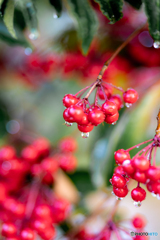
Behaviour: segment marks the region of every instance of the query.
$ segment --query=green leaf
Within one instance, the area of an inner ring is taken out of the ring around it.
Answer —
[[[60,0],[49,0],[50,4],[54,7],[57,13],[57,16],[60,17],[62,10],[62,1]]]
[[[4,0],[0,0],[0,9],[1,7],[1,6]]]
[[[148,18],[149,28],[150,33],[154,40],[156,41],[160,41],[160,0],[143,0],[145,7],[145,11]]]
[[[120,20],[123,16],[122,10],[123,6],[123,0],[96,0],[94,1],[100,4],[100,8],[103,14],[110,20],[110,24],[114,24],[116,21]]]
[[[14,0],[8,0],[7,5],[4,12],[4,17],[3,19],[6,26],[9,32],[12,36],[12,37],[17,38],[16,35],[14,28]]]
[[[82,49],[83,54],[87,54],[88,51],[91,43],[95,34],[97,30],[97,18],[95,13],[87,0],[80,0],[82,1],[76,0],[67,0],[67,1],[69,5],[71,14],[75,17],[78,23],[78,34],[81,41]]]
[[[124,0],[127,2],[133,7],[137,9],[141,9],[140,8],[142,4],[142,0]]]

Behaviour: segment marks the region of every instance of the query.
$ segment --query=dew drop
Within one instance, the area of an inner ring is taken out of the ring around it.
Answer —
[[[112,191],[111,194],[114,195],[116,194]]]
[[[65,125],[68,127],[72,126],[73,123],[68,123],[70,122],[65,121]]]
[[[125,105],[128,109],[129,108],[133,105],[130,103],[125,103]]]
[[[160,199],[160,195],[158,193],[157,196],[156,196],[159,201]]]
[[[136,148],[139,148],[139,146],[136,146]]]
[[[53,18],[56,19],[58,18],[58,15],[55,13],[53,13]]]
[[[111,179],[109,181],[112,185],[112,179]]]
[[[24,51],[27,56],[28,56],[32,53],[32,49],[28,47],[27,48],[26,47]]]
[[[160,41],[156,41],[153,43],[153,47],[157,49],[160,48]]]
[[[116,125],[117,121],[116,121],[112,123],[112,125]]]
[[[157,195],[156,194],[152,192],[153,193],[151,193],[153,197],[157,197]]]
[[[140,207],[142,203],[138,201],[138,202],[133,201],[135,202],[133,203],[135,207]]]
[[[89,132],[86,133],[82,132],[81,134],[82,138],[88,138],[89,136]]]
[[[39,33],[37,29],[31,29],[31,33],[30,31],[29,37],[31,40],[35,40],[39,37]]]
[[[123,198],[119,198],[121,197],[116,196],[116,200],[123,200]]]

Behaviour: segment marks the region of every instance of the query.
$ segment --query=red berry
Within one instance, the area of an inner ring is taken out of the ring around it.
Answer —
[[[2,233],[1,231],[2,236],[4,236],[10,238],[15,237],[17,232],[16,226],[12,223],[8,223],[10,222],[6,223],[3,223],[2,226],[2,231],[1,229]]]
[[[119,114],[118,111],[113,115],[107,115],[105,119],[105,122],[109,124],[115,123],[118,119],[119,118]]]
[[[63,117],[66,122],[73,123],[74,121],[73,117],[70,116],[68,112],[69,109],[67,109],[69,108],[65,109],[63,113]]]
[[[53,239],[51,240],[55,239],[56,235],[56,230],[53,226],[51,227],[50,227],[46,229],[45,228],[45,232],[44,230],[40,235],[43,240],[49,240]]]
[[[98,89],[98,95],[101,100],[104,100],[105,99],[104,92],[106,96],[108,98],[110,98],[113,91],[113,88],[109,86],[102,86],[104,90],[103,89],[103,92],[101,88]]]
[[[158,182],[153,182],[152,185],[152,192],[154,192],[154,194],[159,194],[160,196],[160,183]]]
[[[136,102],[138,99],[138,93],[133,89],[128,89],[127,91],[123,93],[123,96],[124,102],[132,104]]]
[[[84,114],[83,108],[80,106],[75,106],[77,105],[73,106],[72,106],[68,108],[68,112],[69,116],[73,117],[73,120],[76,122],[80,121],[82,118]]]
[[[88,115],[87,113],[84,113],[81,119],[82,120],[80,120],[76,122],[80,125],[88,125],[89,124]]]
[[[154,167],[155,166],[150,166],[148,170],[147,169],[146,174],[147,178],[151,180],[151,181],[155,181],[160,180],[160,168]]]
[[[132,162],[132,163],[136,170],[143,171],[144,171],[148,170],[149,166],[149,161],[146,157],[140,156],[135,158],[134,158]]]
[[[0,151],[0,161],[4,160],[8,160],[12,159],[16,156],[16,152],[14,148],[11,146],[5,146],[1,148]]]
[[[126,184],[126,179],[122,176],[119,174],[113,174],[113,176],[111,180],[112,185],[115,187],[120,188],[124,188]]]
[[[135,171],[135,170],[132,164],[132,161],[128,159],[129,160],[124,160],[122,164],[124,170],[128,175],[132,175]]]
[[[98,109],[94,109],[90,111],[88,115],[88,119],[91,123],[91,124],[96,126],[100,124],[104,121],[105,117],[104,112],[103,114],[102,110]]]
[[[109,98],[110,101],[115,103],[117,105],[117,109],[119,110],[123,107],[123,103],[120,95],[116,94],[118,95],[112,95],[111,98]]]
[[[75,152],[77,149],[77,143],[75,139],[71,137],[66,137],[62,139],[59,144],[59,149],[63,152]]]
[[[75,97],[75,96],[71,94],[68,94],[64,96],[63,99],[63,105],[68,108],[69,107],[76,104],[77,102],[78,104],[79,99]]]
[[[47,228],[46,223],[42,220],[35,220],[32,225],[33,225],[33,227],[38,233],[39,234],[43,233],[46,229]]]
[[[79,132],[80,131],[85,133],[90,132],[93,130],[94,126],[91,124],[87,124],[89,125],[78,125]]]
[[[50,148],[50,144],[49,140],[43,137],[41,137],[37,139],[32,143],[34,144],[32,144],[37,151],[40,156],[47,156],[49,154]]]
[[[107,115],[112,115],[116,114],[118,109],[117,110],[117,105],[115,103],[108,100],[106,101],[105,102],[102,106],[102,109],[106,116]]]
[[[7,194],[7,190],[5,184],[1,182],[0,185],[0,203],[4,203],[6,199]]]
[[[50,217],[51,213],[51,211],[50,207],[46,204],[42,204],[40,205],[39,205],[35,208],[34,213],[35,217],[39,219],[40,218],[41,219],[45,219],[49,217]]]
[[[71,205],[70,204],[67,200],[58,198],[54,200],[52,210],[52,214],[53,222],[58,223],[64,221],[68,215],[71,209]]]
[[[146,223],[145,219],[141,216],[136,216],[132,219],[132,223],[135,228],[140,229],[144,228],[146,224]]]
[[[41,168],[44,169],[42,170],[47,172],[53,174],[58,170],[59,165],[57,161],[54,157],[50,157],[46,158],[42,161],[41,166]]]
[[[126,173],[123,168],[122,166],[118,166],[114,169],[114,173],[116,173],[122,175],[126,175]]]
[[[65,171],[70,172],[75,170],[77,166],[77,161],[76,157],[70,154],[61,154],[63,155],[59,155],[58,160],[59,158],[59,164],[61,168]]]
[[[131,196],[134,201],[139,202],[140,200],[140,202],[144,200],[146,197],[146,192],[143,188],[139,187],[134,188],[131,192]]]
[[[113,191],[117,197],[123,198],[124,197],[128,194],[128,189],[126,185],[124,188],[117,188],[113,186]]]
[[[137,181],[145,184],[147,180],[146,175],[144,172],[141,172],[137,171],[136,173],[135,171],[133,178]]]
[[[32,229],[26,228],[27,229],[23,229],[20,234],[21,240],[34,240],[35,238],[34,231]]]
[[[123,149],[121,149],[117,150],[114,154],[114,157],[117,164],[121,164],[125,161],[124,160],[128,159],[126,160],[130,159],[130,155],[129,152]]]
[[[38,153],[36,149],[31,145],[28,146],[23,149],[21,154],[22,158],[31,163],[35,163],[37,161],[38,157]]]

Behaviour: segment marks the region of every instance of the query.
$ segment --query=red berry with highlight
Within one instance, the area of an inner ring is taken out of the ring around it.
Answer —
[[[127,91],[123,93],[123,96],[124,102],[131,104],[135,103],[138,99],[138,93],[133,89],[128,89]]]
[[[92,123],[91,124],[96,126],[100,124],[104,121],[105,117],[105,116],[102,110],[98,109],[93,109],[93,110],[89,112],[88,116],[88,120]]]
[[[126,179],[122,176],[119,174],[113,174],[113,176],[111,180],[112,185],[115,187],[120,188],[124,188],[126,184]]]
[[[123,198],[124,197],[128,194],[128,189],[126,185],[124,188],[117,188],[113,186],[113,191],[117,197]]]
[[[131,196],[134,201],[139,202],[140,200],[140,202],[144,200],[146,197],[146,192],[143,188],[139,187],[134,188],[131,192]]]
[[[115,123],[118,119],[119,118],[119,114],[118,111],[113,115],[107,115],[105,119],[105,122],[109,124]]]
[[[114,157],[117,164],[121,164],[125,161],[124,160],[128,159],[126,160],[130,159],[130,155],[129,152],[123,149],[121,149],[117,150],[114,154]]]
[[[1,232],[2,236],[10,238],[15,237],[17,232],[17,228],[16,228],[15,224],[7,222],[8,223],[4,223],[2,224],[2,228]]]
[[[102,110],[105,114],[106,115],[112,115],[116,114],[118,109],[117,110],[117,105],[115,103],[108,100],[102,105]]]
[[[93,130],[94,126],[91,124],[87,124],[89,125],[78,125],[79,132],[80,131],[85,133],[90,132]]]
[[[141,216],[136,216],[132,219],[132,223],[134,227],[138,229],[142,229],[146,226],[146,222],[144,218]]]
[[[77,102],[78,104],[79,99],[77,99],[74,95],[70,94],[68,94],[64,96],[63,99],[63,105],[68,108],[69,107],[76,104]]]

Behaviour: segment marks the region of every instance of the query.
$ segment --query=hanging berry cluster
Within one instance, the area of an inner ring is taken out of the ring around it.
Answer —
[[[105,83],[101,80],[97,80],[96,82],[79,91],[79,92],[74,95],[70,94],[65,95],[63,99],[63,104],[66,108],[63,113],[63,117],[67,126],[71,126],[75,122],[77,123],[79,131],[82,132],[82,137],[87,138],[94,127],[104,122],[115,125],[119,117],[119,111],[123,106],[124,101],[127,107],[129,107],[138,100],[138,93],[133,89],[129,89],[125,92],[122,88],[114,86],[110,83]],[[115,88],[122,92],[123,94],[123,102],[120,95],[113,95],[113,88]],[[96,91],[94,103],[90,103],[89,99],[88,99],[91,94],[96,88]],[[81,99],[82,95],[90,88],[89,92],[88,92],[84,98]],[[105,101],[101,106],[98,102],[98,99]]]
[[[113,186],[113,193],[117,196],[118,200],[124,197],[128,194],[127,182],[128,184],[129,179],[135,179],[138,183],[137,187],[131,191],[131,196],[134,201],[135,206],[140,207],[141,203],[146,197],[146,192],[140,185],[140,183],[144,184],[147,188],[149,192],[150,192],[160,200],[160,167],[156,167],[156,152],[158,147],[160,147],[160,111],[158,117],[158,126],[156,132],[156,134],[154,138],[141,143],[134,146],[127,150],[121,149],[115,152],[114,157],[116,162],[119,166],[115,168],[113,176],[110,181]],[[139,148],[139,146],[148,142],[152,142],[142,149],[131,159],[130,156],[129,151],[135,148]]]
[[[24,147],[18,157],[15,150],[12,146],[5,146],[0,149],[0,219],[2,222],[1,234],[5,239],[26,240],[32,240],[37,239],[38,235],[44,240],[55,239],[56,233],[55,225],[58,224],[66,219],[71,209],[71,204],[65,199],[58,197],[54,192],[52,188],[56,175],[60,168],[69,172],[75,170],[77,163],[77,161],[73,154],[77,147],[76,141],[70,137],[66,137],[60,141],[58,147],[55,151],[51,149],[51,146],[48,140],[44,138],[38,138],[30,145]]]

